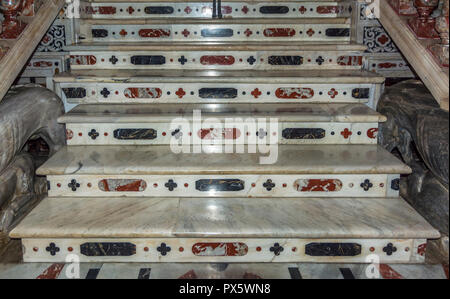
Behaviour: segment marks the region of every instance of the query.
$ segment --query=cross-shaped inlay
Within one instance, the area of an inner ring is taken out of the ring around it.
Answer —
[[[373,184],[369,181],[371,180],[367,179],[360,185],[364,190],[365,191],[369,191],[373,186]]]
[[[242,11],[245,15],[246,14],[249,12],[249,8],[247,6],[243,6]]]
[[[341,134],[345,139],[347,139],[353,134],[352,131],[351,131],[347,128],[345,129],[341,132]]]
[[[275,243],[273,247],[270,248],[270,251],[274,253],[277,257],[278,256],[284,251],[284,249],[279,243]]]
[[[114,65],[119,61],[116,56],[113,55],[109,60],[113,65]]]
[[[310,36],[310,37],[315,34],[315,31],[311,28],[305,33],[309,34],[307,35]]]
[[[175,188],[177,188],[177,183],[175,183],[171,178],[165,185],[166,189],[167,187],[169,191],[174,191]]]
[[[185,30],[180,33],[186,37],[188,37],[190,35],[190,31],[188,31],[187,29],[183,29]]]
[[[176,94],[180,99],[184,97],[186,94],[186,92],[182,89],[184,88],[179,88],[179,89],[176,93]]]
[[[392,243],[388,243],[390,244],[387,244],[387,246],[383,248],[383,252],[384,252],[389,256],[390,256],[397,251],[397,249]]]
[[[339,93],[336,89],[332,88],[328,93],[329,96],[334,99]]]
[[[60,251],[60,248],[55,245],[57,244],[53,243],[49,243],[51,244],[47,247],[46,246],[46,250],[48,253],[49,251],[51,255],[53,256],[57,255],[55,254]]]
[[[175,130],[170,134],[177,139],[181,138],[183,135],[183,133],[182,133],[180,128],[179,128]]]
[[[88,134],[89,137],[91,137],[91,139],[95,140],[101,135],[94,129],[92,129]]]
[[[322,65],[324,62],[325,61],[322,56],[319,56],[316,60],[316,61],[318,65]]]
[[[162,256],[166,256],[168,252],[172,251],[171,250],[171,247],[168,246],[164,243],[162,243],[160,247],[157,248],[157,251],[161,253]]]
[[[247,30],[243,33],[248,37],[251,36],[253,33],[250,29],[245,29]]]
[[[265,187],[267,191],[272,191],[272,189],[276,187],[276,184],[271,181],[273,180],[269,179],[263,184],[264,189]]]
[[[127,8],[127,12],[131,15],[134,13],[135,9],[134,8],[130,6],[130,7]]]
[[[110,95],[110,91],[106,88],[104,88],[100,93],[102,94],[104,98],[106,98]]]
[[[124,29],[122,29],[119,34],[124,37],[129,34],[128,33],[125,29]]]
[[[74,192],[78,189],[76,188],[80,188],[80,184],[78,183],[77,182],[74,178],[68,185],[69,189],[70,187],[73,192]]]
[[[308,10],[304,7],[306,6],[302,6],[299,8],[299,12],[302,14],[303,14]]]
[[[256,59],[252,56],[250,56],[247,60],[247,62],[251,65],[253,65],[256,61]]]
[[[178,60],[183,66],[188,60],[184,57],[186,56],[181,56]]]
[[[259,98],[260,95],[261,97],[262,93],[257,87],[255,90],[253,90],[251,94],[256,98]]]
[[[185,11],[186,14],[190,14],[192,11],[192,9],[188,6],[187,6],[184,11]]]
[[[256,132],[256,134],[260,139],[264,139],[268,134],[268,132],[262,128],[260,128],[259,131]]]

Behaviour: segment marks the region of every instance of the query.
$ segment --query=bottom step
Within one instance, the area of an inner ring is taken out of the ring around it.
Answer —
[[[423,263],[427,239],[439,238],[440,234],[435,230],[401,198],[303,198],[299,199],[249,198],[217,198],[211,199],[177,198],[47,198],[10,233],[11,238],[22,238],[25,262],[71,262],[74,258],[82,262],[223,262],[228,263],[261,262],[378,263]]]

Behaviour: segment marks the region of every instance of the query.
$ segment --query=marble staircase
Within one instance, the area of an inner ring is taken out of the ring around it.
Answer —
[[[55,86],[67,103],[67,114],[58,120],[66,125],[67,145],[38,170],[38,174],[48,176],[48,197],[10,233],[10,237],[22,239],[25,262],[64,262],[76,255],[83,262],[214,262],[419,263],[424,262],[427,239],[439,238],[440,234],[399,196],[400,177],[412,170],[377,144],[378,124],[387,119],[375,111],[385,78],[362,71],[365,47],[353,42],[354,1],[172,1],[82,1],[81,16],[77,23],[79,43],[69,46],[71,71],[55,77]]]

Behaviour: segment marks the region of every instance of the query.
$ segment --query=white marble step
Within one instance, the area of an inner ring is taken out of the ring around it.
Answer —
[[[344,44],[288,42],[267,43],[261,42],[213,42],[209,43],[193,42],[137,43],[118,43],[82,43],[66,47],[70,54],[71,69],[76,70],[103,69],[162,70],[309,70],[361,70],[365,60],[363,52],[367,47],[354,44]]]
[[[253,150],[257,153],[223,153],[226,148],[219,146],[202,146],[184,147],[184,151],[191,150],[191,153],[174,153],[181,149],[176,146],[127,146],[112,146],[69,146],[62,149],[37,170],[38,175],[47,175],[50,196],[75,196],[98,197],[105,196],[130,197],[134,196],[149,197],[274,197],[395,197],[399,195],[399,184],[400,174],[410,174],[411,169],[381,147],[374,145],[289,145],[255,146]],[[244,152],[251,150],[252,146],[238,147]],[[197,150],[201,153],[192,153]]]
[[[123,20],[84,20],[80,21],[79,37],[84,42],[157,42],[189,42],[193,41],[204,42],[277,42],[281,41],[292,42],[326,42],[349,43],[351,39],[351,21],[345,18],[325,19],[254,19],[232,20],[227,19],[195,20],[149,20],[145,19]]]
[[[427,239],[440,238],[440,233],[434,229],[411,207],[402,198],[329,198],[277,199],[276,204],[270,199],[213,199],[203,200],[195,198],[111,198],[47,198],[24,219],[9,235],[13,238],[21,238],[24,246],[24,262],[64,262],[68,254],[77,254],[81,262],[328,262],[342,262],[371,263],[368,259],[378,258],[378,262],[400,263],[417,263],[425,261],[423,255]]]
[[[99,104],[95,105],[80,105],[57,120],[66,124],[68,145],[168,145],[182,138],[181,134],[190,134],[192,143],[199,144],[207,142],[216,144],[230,142],[237,144],[257,144],[267,138],[266,124],[271,126],[270,130],[276,135],[278,144],[377,144],[378,123],[386,121],[385,117],[363,104],[176,104],[144,104],[112,105]],[[232,93],[236,91],[232,88],[203,90],[204,95],[211,97],[219,93]],[[194,130],[194,122],[198,123],[198,128]]]
[[[103,19],[128,19],[137,18],[160,19],[195,18],[199,18],[203,19],[212,18],[214,14],[213,1],[160,1],[81,1],[81,7],[82,9],[80,17],[84,18]],[[222,10],[216,9],[216,16],[219,17],[219,12],[221,12],[221,16],[226,19],[237,18],[307,18],[313,17],[318,18],[330,18],[346,16],[350,16],[352,9],[351,1],[294,1],[262,1],[222,1]]]
[[[375,108],[381,92],[382,85],[385,79],[373,73],[356,70],[348,70],[286,71],[199,71],[167,70],[163,71],[127,70],[74,70],[70,73],[64,73],[57,75],[54,79],[57,89],[64,100],[71,105],[101,103],[105,104],[168,103],[250,103],[254,104],[265,103],[365,103],[370,107]],[[203,93],[207,90],[228,88],[230,93],[218,93],[213,96],[207,96]]]

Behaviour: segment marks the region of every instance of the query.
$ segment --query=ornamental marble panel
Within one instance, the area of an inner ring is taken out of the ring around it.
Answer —
[[[157,18],[212,18],[214,14],[213,2],[191,2],[187,3],[173,2],[159,2],[145,3],[133,2],[119,3],[115,2],[95,3],[90,3],[82,1],[81,4],[81,17],[85,18],[104,19]],[[318,3],[314,1],[296,2],[271,3],[260,1],[256,1],[243,3],[222,1],[221,17],[227,18],[320,18],[349,17],[352,11],[350,1],[322,1]],[[216,8],[216,17],[219,17],[219,12]]]
[[[250,174],[228,175],[184,175],[180,174],[155,176],[149,175],[74,175],[48,176],[49,186],[48,193],[50,197],[116,197],[199,197],[207,198],[220,197],[232,198],[239,197],[260,198],[265,197],[288,198],[313,197],[372,197],[400,196],[395,181],[399,180],[400,175],[376,175],[370,174],[348,175],[341,174],[277,175],[254,175]]]
[[[312,239],[254,238],[250,239],[234,238],[162,238],[148,239],[144,238],[60,239],[47,238],[41,239],[22,239],[24,251],[23,262],[65,262],[67,255],[77,255],[82,263],[91,262],[136,262],[169,263],[173,262],[220,263],[249,263],[262,262],[266,263],[287,262],[342,263],[366,263],[376,256],[381,263],[423,263],[424,259],[417,251],[415,244],[421,243],[426,245],[426,240],[421,239]],[[328,248],[333,245],[331,251],[314,253],[308,250],[308,245],[319,245],[322,244]],[[85,245],[103,245],[101,253],[84,251]],[[354,252],[349,252],[341,249],[348,245],[353,245],[359,248]],[[122,244],[129,244],[134,250],[130,252],[120,250]],[[246,250],[240,250],[243,246]]]
[[[125,24],[117,25],[109,25],[85,24],[81,26],[81,33],[84,42],[152,42],[171,41],[178,42],[201,41],[231,41],[235,42],[250,41],[265,41],[269,42],[284,41],[306,41],[315,42],[319,41],[332,42],[350,42],[350,24],[318,24],[314,23],[308,24],[282,24],[278,23],[274,24],[269,23],[259,24],[191,24],[187,23],[185,24],[161,24],[129,25]]]
[[[265,127],[260,127],[255,123],[254,127],[248,122],[231,122],[225,123],[225,119],[221,119],[221,122],[202,126],[194,131],[192,126],[175,128],[173,123],[126,123],[122,124],[108,123],[66,124],[68,145],[168,145],[175,143],[188,141],[192,144],[225,144],[229,141],[233,144],[258,144],[262,142],[266,143],[274,139],[270,134],[275,135],[277,144],[377,144],[378,123],[324,123],[286,122],[279,123],[277,127],[269,130]],[[185,133],[189,136],[188,140],[181,135]],[[266,122],[270,123],[270,118],[266,118]],[[262,118],[257,118],[260,123]]]
[[[260,83],[241,83],[237,81],[232,83],[203,83],[195,82],[186,84],[186,82],[174,83],[92,83],[88,82],[78,83],[58,83],[68,103],[81,104],[93,104],[97,103],[106,104],[120,103],[124,104],[173,103],[254,103],[372,103],[375,99],[377,84],[344,84],[336,83],[318,84]],[[110,92],[105,96],[102,92],[105,88]]]
[[[350,69],[357,70],[362,69],[364,58],[360,52],[332,51],[217,51],[213,52],[205,51],[186,51],[182,52],[174,51],[167,52],[155,51],[136,52],[130,51],[114,52],[92,51],[86,52],[70,52],[71,69],[75,70],[102,69],[125,69],[148,70],[156,69],[161,70],[179,69],[184,70],[317,70],[324,69],[345,70]]]

